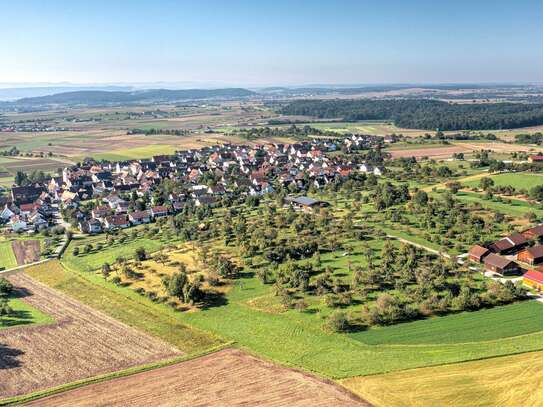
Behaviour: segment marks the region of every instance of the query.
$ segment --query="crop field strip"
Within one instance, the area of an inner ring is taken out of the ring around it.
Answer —
[[[3,348],[0,373],[0,394],[4,397],[10,397],[48,388],[72,381],[132,366],[175,357],[181,354],[179,350],[159,340],[139,332],[78,302],[71,298],[41,284],[22,274],[9,277],[22,294],[26,303],[55,319],[54,323],[44,325],[24,326],[0,331],[0,343]]]
[[[433,407],[437,406],[458,407],[486,407],[490,406],[511,407],[540,407],[543,396],[540,373],[543,368],[543,352],[531,352],[515,355],[469,362],[409,370],[381,375],[348,378],[339,382],[377,407]]]
[[[326,407],[330,406],[369,407],[369,404],[359,399],[341,387],[301,372],[277,366],[234,349],[227,349],[209,355],[146,372],[101,383],[93,384],[26,404],[30,406],[51,407],[85,407],[118,407],[130,405],[151,405],[165,407],[214,405],[218,407],[253,406],[271,407],[304,406]]]

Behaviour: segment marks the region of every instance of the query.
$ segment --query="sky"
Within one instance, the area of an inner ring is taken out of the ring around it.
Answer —
[[[248,86],[323,84],[515,82],[543,82],[543,1],[521,0],[397,0],[354,0],[272,0],[175,1],[165,0],[99,0],[85,1],[41,0],[0,0],[0,83],[56,82],[89,83],[143,83],[166,82],[195,85]]]

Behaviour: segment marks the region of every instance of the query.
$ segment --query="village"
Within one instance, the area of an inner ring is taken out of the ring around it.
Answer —
[[[382,141],[382,137],[354,135],[343,139],[320,139],[292,144],[273,144],[250,146],[227,144],[194,150],[179,151],[174,155],[159,155],[147,160],[136,160],[117,162],[88,162],[63,169],[61,176],[52,176],[48,182],[12,187],[10,196],[0,197],[2,208],[0,218],[7,229],[17,233],[40,231],[56,225],[77,229],[82,233],[92,234],[115,230],[150,222],[158,218],[181,211],[186,207],[200,207],[215,206],[225,197],[234,195],[261,196],[274,192],[274,185],[281,185],[289,190],[317,190],[338,179],[344,179],[354,172],[381,175],[385,168],[367,163],[354,163],[339,155],[331,157],[327,153],[339,150],[354,151],[379,145]],[[154,192],[163,181],[175,182],[181,187],[165,196],[157,196]],[[307,210],[314,203],[302,200],[292,203]]]

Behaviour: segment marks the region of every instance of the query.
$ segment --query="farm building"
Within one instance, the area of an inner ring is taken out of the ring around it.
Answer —
[[[517,257],[517,260],[527,263],[531,265],[537,264],[543,262],[543,245],[537,245],[539,246],[530,247],[520,252]]]
[[[303,196],[301,197],[289,197],[285,198],[285,201],[297,209],[301,209],[307,211],[311,211],[317,207],[326,207],[331,205],[327,202]]]
[[[490,246],[490,250],[495,253],[500,254],[513,254],[519,251],[528,245],[528,241],[525,236],[519,233],[517,233],[497,241]]]
[[[533,240],[537,240],[543,237],[543,224],[542,224],[529,229],[528,229],[521,233],[528,239]]]
[[[524,284],[533,288],[539,291],[543,290],[543,272],[538,271],[534,270],[529,270],[524,274],[523,278],[523,282]]]
[[[528,162],[533,163],[542,163],[543,161],[543,156],[542,154],[538,154],[536,155],[532,155],[528,157]]]
[[[501,275],[514,274],[518,272],[519,268],[517,264],[513,261],[506,258],[498,255],[494,253],[490,253],[484,260],[485,271],[493,272]]]
[[[491,252],[486,248],[479,245],[474,245],[470,250],[468,254],[469,261],[470,260],[474,262],[481,263],[482,263],[484,258],[485,257]]]

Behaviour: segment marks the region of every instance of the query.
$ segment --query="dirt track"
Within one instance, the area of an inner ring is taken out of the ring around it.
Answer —
[[[26,404],[28,406],[53,407],[151,407],[202,407],[207,406],[220,407],[253,406],[266,407],[369,407],[367,403],[360,400],[344,389],[334,384],[324,382],[312,376],[271,364],[234,349],[227,349],[216,353],[170,366],[126,377],[87,386]]]
[[[159,340],[139,332],[68,297],[33,280],[27,275],[19,274],[9,277],[19,291],[26,290],[32,293],[22,299],[32,306],[53,317],[56,322],[48,325],[23,326],[0,330],[0,398],[24,394],[69,382],[129,367],[173,357],[182,353],[173,347]]]

